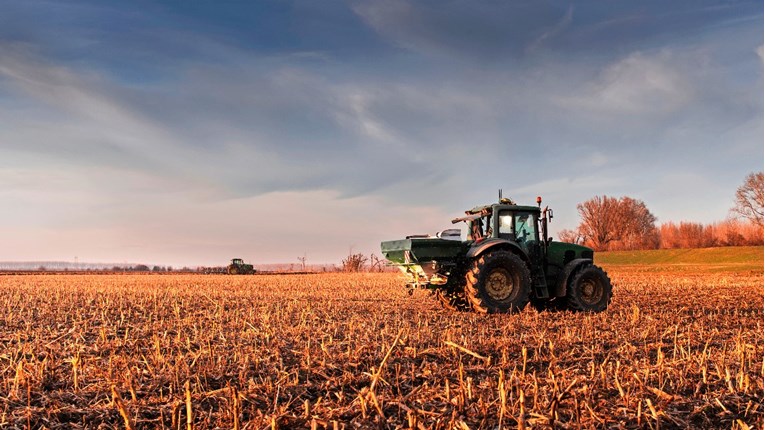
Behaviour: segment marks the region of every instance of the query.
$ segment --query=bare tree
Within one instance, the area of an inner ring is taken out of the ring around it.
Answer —
[[[619,249],[627,250],[648,249],[658,249],[660,242],[660,238],[658,229],[656,225],[657,218],[649,211],[644,202],[627,197],[620,198],[620,213],[619,226],[622,230],[622,234],[618,246]]]
[[[559,240],[563,242],[571,243],[576,244],[582,244],[582,238],[578,231],[574,230],[564,229],[558,233]]]
[[[583,238],[597,250],[607,249],[608,245],[612,242],[618,239],[619,232],[616,226],[617,222],[618,204],[618,199],[606,196],[597,196],[576,206],[581,217],[581,222],[578,228],[578,232]]]
[[[353,254],[349,254],[346,258],[342,260],[342,270],[346,272],[360,272],[363,268],[367,261],[367,257],[360,253]]]
[[[372,253],[369,258],[370,264],[370,272],[382,272],[384,268],[384,266],[385,260],[377,256],[376,254]]]
[[[307,257],[305,252],[302,257],[297,257],[298,261],[300,261],[301,265],[301,271],[305,272],[306,264],[305,264]]]
[[[596,250],[619,249],[637,249],[658,247],[659,241],[658,231],[655,225],[656,218],[647,208],[644,202],[627,197],[616,198],[605,196],[597,196],[576,206],[581,216],[581,222],[577,229],[578,234],[584,242]]]
[[[735,197],[735,204],[731,211],[735,216],[745,218],[757,225],[763,227],[763,208],[764,204],[763,195],[763,172],[758,173],[750,173],[745,179],[744,183],[737,189]]]

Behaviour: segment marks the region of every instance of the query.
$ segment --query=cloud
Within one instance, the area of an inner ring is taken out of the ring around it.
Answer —
[[[422,54],[453,59],[504,61],[505,57],[522,55],[528,44],[539,45],[565,28],[567,17],[559,22],[560,14],[556,8],[544,5],[533,7],[516,3],[496,3],[488,4],[465,1],[423,3],[404,0],[393,0],[384,2],[361,1],[353,3],[353,9],[366,23],[383,37],[400,47]]]
[[[609,115],[619,114],[634,115],[665,115],[676,111],[688,105],[694,98],[695,90],[688,78],[694,74],[688,68],[687,58],[681,58],[667,49],[657,54],[633,53],[606,67],[596,79],[581,89],[576,96],[559,99],[562,107]]]
[[[378,120],[370,110],[370,104],[374,101],[374,97],[361,91],[355,91],[351,90],[344,98],[349,109],[336,111],[335,115],[339,124],[349,130],[355,130],[369,138],[382,143],[391,143],[397,141],[394,136],[395,132]]]
[[[545,30],[543,33],[527,46],[526,51],[529,52],[539,49],[543,44],[556,37],[562,33],[571,26],[573,19],[573,5],[570,5],[566,13],[561,19],[561,20]]]
[[[0,107],[12,125],[0,131],[0,138],[9,143],[3,149],[13,152],[15,158],[6,158],[6,163],[23,159],[36,165],[55,164],[73,166],[112,166],[115,172],[136,171],[156,176],[158,182],[170,180],[180,187],[208,189],[218,187],[222,196],[251,196],[275,191],[333,189],[347,196],[377,190],[405,180],[428,182],[440,170],[432,164],[434,149],[448,146],[448,142],[415,140],[416,120],[443,121],[438,116],[450,110],[451,97],[461,98],[468,105],[478,104],[468,96],[441,94],[433,97],[403,84],[334,82],[317,74],[280,63],[275,65],[255,60],[244,61],[240,69],[203,65],[184,71],[176,82],[163,88],[122,84],[98,73],[54,64],[27,50],[3,47],[0,74],[5,79],[2,88],[16,100],[34,108],[34,112],[22,112],[8,103]],[[417,118],[407,120],[401,113],[402,109]]]
[[[124,99],[127,93],[105,77],[88,70],[73,70],[64,66],[50,64],[34,56],[29,49],[11,45],[0,45],[0,76],[5,78],[9,92],[25,100],[24,104],[34,106],[35,115],[15,110],[11,104],[6,104],[5,108],[8,115],[18,117],[18,122],[5,129],[6,149],[62,157],[71,161],[103,161],[125,166],[125,159],[132,159],[132,166],[137,167],[144,162],[149,170],[163,164],[160,154],[165,151],[170,152],[182,144],[161,125],[132,108]]]
[[[490,64],[517,65],[528,59],[539,59],[551,54],[563,57],[570,55],[601,57],[605,53],[638,51],[650,47],[673,45],[688,38],[689,31],[701,33],[736,27],[762,16],[762,7],[753,2],[721,7],[716,0],[699,1],[671,6],[630,2],[614,3],[605,8],[599,2],[576,2],[576,20],[573,5],[544,2],[475,2],[464,0],[455,0],[447,2],[396,0],[382,2],[355,0],[351,3],[352,10],[384,40],[399,48],[452,64]]]
[[[633,161],[646,156],[638,147],[644,142],[660,148],[663,130],[674,126],[666,116],[679,115],[692,122],[704,120],[691,108],[704,72],[694,71],[695,55],[665,50],[655,53],[635,52],[596,69],[586,62],[543,64],[523,75],[488,69],[466,79],[457,72],[436,81],[422,75],[403,78],[391,71],[382,76],[338,76],[333,68],[324,71],[285,59],[238,56],[222,66],[200,62],[175,70],[176,80],[163,84],[127,85],[102,74],[58,64],[25,51],[4,55],[0,65],[6,89],[35,109],[34,114],[22,113],[0,102],[0,109],[13,126],[1,129],[0,136],[14,153],[4,161],[74,170],[90,165],[112,170],[113,179],[103,181],[121,190],[132,182],[121,179],[135,172],[153,179],[159,189],[190,190],[201,199],[229,199],[300,190],[331,190],[346,198],[373,193],[394,201],[437,205],[439,194],[468,193],[478,182],[525,185],[535,160],[544,160],[545,165],[563,177],[577,171],[564,163],[581,154],[592,154],[576,164],[598,168],[624,159],[622,153],[632,153]]]

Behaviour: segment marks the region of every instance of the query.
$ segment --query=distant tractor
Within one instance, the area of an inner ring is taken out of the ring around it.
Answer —
[[[382,254],[407,275],[410,292],[417,287],[431,290],[446,309],[488,313],[518,312],[530,302],[537,309],[566,309],[589,312],[602,312],[608,307],[612,296],[612,284],[605,271],[593,264],[593,249],[578,245],[553,241],[548,235],[548,224],[553,218],[552,209],[541,208],[542,197],[537,197],[537,206],[521,206],[509,199],[503,199],[500,192],[499,203],[480,206],[466,211],[466,216],[454,219],[451,223],[466,222],[469,231],[467,241],[454,240],[452,232],[435,237],[419,235],[381,243]]]
[[[231,262],[227,267],[227,273],[232,275],[243,274],[254,274],[256,271],[253,265],[249,264],[245,264],[241,258],[234,258]]]

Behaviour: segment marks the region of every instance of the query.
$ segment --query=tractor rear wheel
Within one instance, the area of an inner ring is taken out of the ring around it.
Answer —
[[[587,265],[573,275],[568,286],[566,297],[569,309],[587,312],[600,312],[606,310],[611,300],[612,294],[612,284],[606,272],[599,267],[594,265]]]
[[[228,269],[228,273],[232,275],[237,275],[239,272],[237,268],[238,267],[229,267]]]
[[[508,251],[499,250],[485,254],[474,260],[472,266],[466,275],[465,295],[475,311],[485,313],[498,313],[517,312],[523,309],[530,300],[530,271],[524,262],[516,255]]]

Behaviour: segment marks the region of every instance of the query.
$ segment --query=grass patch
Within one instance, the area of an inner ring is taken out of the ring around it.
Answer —
[[[667,249],[657,250],[597,252],[595,256],[596,263],[604,266],[628,270],[631,269],[643,271],[663,271],[669,269],[681,271],[747,272],[763,272],[763,246],[751,246],[747,247],[727,247],[688,249]]]

